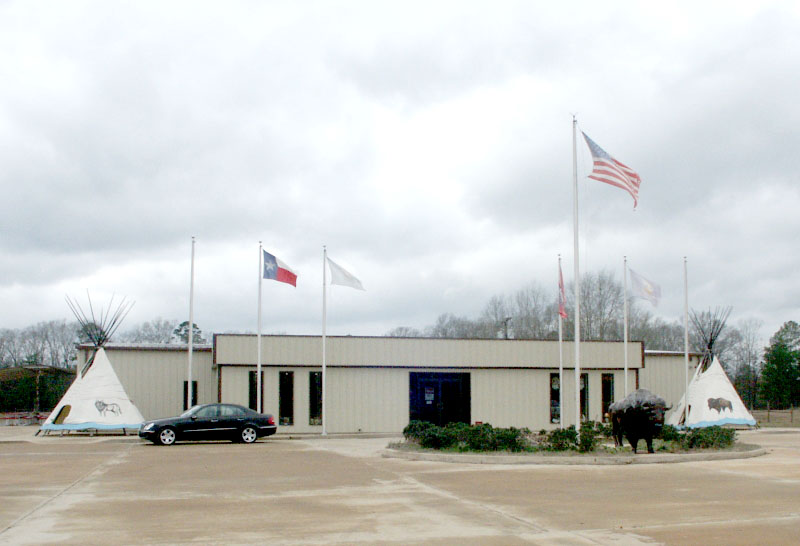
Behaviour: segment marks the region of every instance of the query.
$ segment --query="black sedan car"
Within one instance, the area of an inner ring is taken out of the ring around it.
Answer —
[[[190,441],[226,439],[236,442],[253,443],[260,437],[274,435],[277,429],[273,415],[263,414],[239,405],[214,403],[195,406],[177,417],[144,422],[139,429],[139,437],[161,445],[170,445],[178,441]]]

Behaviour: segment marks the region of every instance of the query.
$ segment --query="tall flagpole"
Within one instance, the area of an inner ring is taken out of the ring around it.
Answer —
[[[580,431],[581,416],[580,397],[580,274],[579,261],[578,210],[577,154],[576,135],[577,122],[576,117],[573,115],[573,200],[573,210],[574,254],[575,299],[574,336],[575,362],[575,383],[576,431],[579,439]]]
[[[262,241],[259,241],[259,252],[258,299],[258,310],[257,333],[257,358],[256,391],[256,411],[262,414],[262,402],[261,398],[262,390],[261,380],[262,360],[261,342],[262,330],[262,283],[264,270],[263,263],[263,252]]]
[[[561,314],[560,309],[562,302],[562,280],[563,278],[561,270],[561,254],[558,255],[559,275],[559,313],[558,324],[559,346],[559,428],[564,429],[564,416],[563,393],[564,388],[563,375],[563,332],[562,328],[563,318]]]
[[[325,406],[326,400],[326,317],[327,313],[326,298],[326,282],[327,250],[325,245],[323,245],[323,279],[322,283],[323,293],[322,318],[322,377],[321,394],[322,424],[322,435],[327,436],[326,423],[326,410]]]
[[[624,393],[626,398],[628,395],[628,326],[629,328],[628,319],[629,312],[628,293],[628,285],[627,276],[628,272],[627,261],[627,256],[624,256],[624,334]]]
[[[193,373],[192,367],[193,367],[192,359],[193,355],[193,329],[194,325],[193,318],[194,269],[195,251],[195,237],[192,236],[191,260],[190,277],[189,321],[188,336],[188,369],[187,374],[188,378],[187,383],[187,409],[192,408],[193,392],[193,387],[192,383]]]
[[[684,324],[685,328],[684,337],[685,376],[684,414],[684,427],[688,421],[688,411],[689,359],[689,341],[688,318],[689,314],[688,301],[688,272],[687,259],[684,255]]]

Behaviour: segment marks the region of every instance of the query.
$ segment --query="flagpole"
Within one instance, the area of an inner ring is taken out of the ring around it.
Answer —
[[[327,315],[326,294],[326,273],[327,251],[326,246],[323,244],[323,277],[322,286],[323,292],[322,315],[322,373],[321,398],[322,420],[322,435],[327,436],[326,421],[326,410],[325,406],[326,398],[326,319]]]
[[[628,395],[628,330],[629,326],[628,321],[629,310],[628,295],[628,283],[627,276],[628,278],[627,256],[624,256],[624,334],[624,393],[626,398]]]
[[[580,398],[580,283],[578,221],[578,193],[577,170],[577,153],[576,136],[577,120],[573,114],[573,132],[572,136],[573,144],[573,222],[574,244],[574,261],[575,295],[574,338],[575,362],[575,383],[576,431],[579,440],[580,432],[581,415]]]
[[[195,249],[195,237],[192,236],[191,258],[190,277],[189,321],[188,336],[188,369],[187,374],[188,378],[187,385],[187,409],[192,408],[193,390],[192,380],[193,376],[193,364],[192,360],[193,354],[193,315],[194,271]]]
[[[262,350],[261,352],[262,342],[262,282],[264,274],[263,259],[263,252],[262,241],[259,241],[259,252],[258,299],[258,310],[257,333],[257,359],[256,392],[256,411],[262,414],[262,402],[261,398],[262,390],[261,380],[262,360]]]
[[[564,429],[564,417],[563,394],[564,387],[563,376],[563,332],[562,328],[563,318],[561,314],[562,297],[563,279],[561,268],[561,254],[558,255],[559,275],[559,304],[558,325],[559,347],[559,428]]]
[[[688,411],[689,359],[689,342],[688,319],[689,312],[688,309],[688,269],[686,256],[684,256],[684,324],[685,328],[684,337],[685,378],[684,411],[684,425],[685,427],[688,421]]]

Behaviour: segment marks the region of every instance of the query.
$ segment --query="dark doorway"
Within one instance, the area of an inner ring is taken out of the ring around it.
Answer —
[[[471,408],[470,377],[469,373],[410,372],[410,420],[426,421],[442,426],[452,422],[470,423]]]

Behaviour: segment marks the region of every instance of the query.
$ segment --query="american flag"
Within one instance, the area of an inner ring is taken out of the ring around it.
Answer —
[[[589,178],[615,186],[628,192],[634,198],[634,208],[636,208],[638,201],[638,193],[641,180],[638,174],[630,168],[612,157],[600,147],[583,132],[584,138],[589,148],[593,158],[593,170]]]

